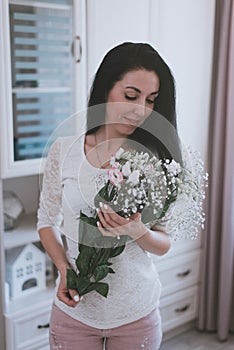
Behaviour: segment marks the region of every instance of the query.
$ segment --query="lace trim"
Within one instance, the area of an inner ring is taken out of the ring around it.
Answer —
[[[46,225],[59,227],[61,224],[63,219],[62,204],[61,206],[62,198],[62,188],[60,174],[60,159],[61,143],[61,139],[57,139],[52,145],[48,154],[45,166],[43,178],[43,184],[41,193],[40,197],[40,201],[38,213],[38,229],[41,227]]]

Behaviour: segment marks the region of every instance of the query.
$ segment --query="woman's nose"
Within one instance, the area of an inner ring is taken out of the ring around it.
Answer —
[[[138,103],[134,105],[134,112],[137,116],[142,117],[144,117],[145,113],[145,107],[146,109],[145,102],[141,101],[143,102],[138,102]]]

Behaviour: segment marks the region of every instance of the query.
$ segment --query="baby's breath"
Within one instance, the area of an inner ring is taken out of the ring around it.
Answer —
[[[147,153],[132,151],[119,151],[112,159],[111,164],[113,169],[116,169],[123,174],[123,180],[120,184],[116,185],[117,189],[113,198],[110,200],[114,205],[117,211],[124,217],[128,217],[137,212],[142,213],[142,218],[145,219],[144,223],[162,226],[174,237],[188,237],[195,238],[204,224],[204,219],[203,204],[208,175],[204,171],[204,167],[202,162],[198,153],[188,149],[183,155],[184,163],[181,165],[174,160],[169,159],[159,160],[155,156],[151,156]],[[110,186],[114,186],[113,181],[111,181]]]

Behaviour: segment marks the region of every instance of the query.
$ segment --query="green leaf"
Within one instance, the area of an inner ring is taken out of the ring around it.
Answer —
[[[80,220],[93,226],[97,226],[96,223],[97,223],[97,219],[93,217],[89,217],[86,215],[81,211],[80,212]]]
[[[112,250],[110,254],[110,257],[115,257],[121,254],[125,248],[125,245],[121,246],[119,246],[115,248],[112,248]]]
[[[109,289],[109,287],[107,283],[97,282],[98,283],[94,283],[94,290],[100,294],[105,297],[107,297]]]
[[[88,274],[90,269],[90,263],[94,255],[95,257],[96,253],[94,247],[90,247],[82,245],[82,248],[80,249],[80,253],[78,256],[76,260],[76,265],[78,269],[81,276],[84,276]]]
[[[97,194],[94,199],[94,205],[97,207],[99,207],[100,200],[102,202],[109,202],[108,189],[110,183],[108,182],[110,181],[108,181],[105,186],[102,187]]]
[[[156,219],[157,218],[155,214],[153,214],[153,207],[154,206],[150,205],[146,207],[145,207],[142,212],[141,215],[141,219],[144,224],[148,223]]]
[[[80,295],[84,295],[86,291],[90,286],[91,283],[89,278],[87,277],[85,277],[78,275],[76,279],[76,288],[79,294]]]
[[[110,253],[111,255],[112,248],[102,248],[101,256],[100,257],[98,261],[98,264],[96,265],[106,265],[109,258],[110,258]]]
[[[109,267],[106,265],[100,265],[102,266],[97,266],[94,272],[94,276],[95,282],[97,282],[101,280],[107,276],[109,272]]]
[[[75,291],[77,287],[76,282],[78,276],[77,275],[74,270],[70,269],[67,269],[66,277],[67,283],[67,288],[70,289],[75,289]]]
[[[112,202],[114,198],[115,198],[118,193],[118,188],[115,186],[114,185],[111,189],[110,194],[110,199]]]

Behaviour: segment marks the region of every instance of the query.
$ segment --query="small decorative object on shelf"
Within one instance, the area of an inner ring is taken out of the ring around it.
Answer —
[[[3,197],[4,217],[4,229],[7,230],[13,229],[16,226],[17,220],[24,211],[24,207],[19,199],[16,194],[10,191],[4,191],[3,193]]]
[[[10,298],[15,299],[22,296],[30,294],[36,291],[44,289],[46,286],[46,261],[45,254],[38,248],[34,245],[30,243],[29,245],[13,248],[6,251],[7,277],[7,282],[9,283],[10,291]]]

